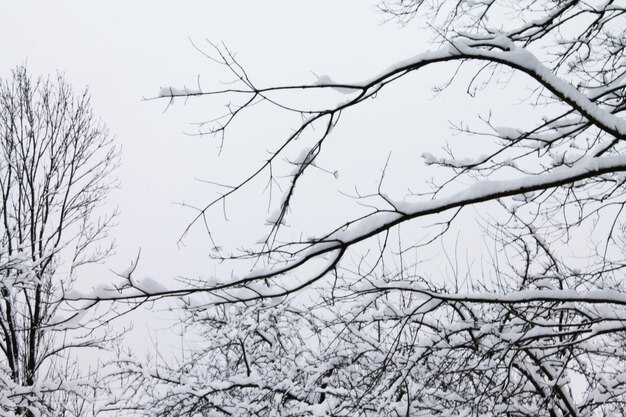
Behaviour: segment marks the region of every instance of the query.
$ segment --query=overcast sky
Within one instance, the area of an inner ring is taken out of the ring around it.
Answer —
[[[290,83],[313,83],[317,76],[328,75],[335,81],[358,81],[369,78],[399,59],[410,57],[429,48],[428,40],[416,22],[404,28],[393,22],[384,23],[385,17],[376,8],[376,1],[319,0],[314,2],[274,1],[226,1],[144,2],[111,1],[103,2],[68,1],[4,2],[1,7],[3,23],[0,27],[0,77],[7,77],[14,66],[26,63],[31,75],[62,73],[77,90],[89,85],[94,112],[102,118],[122,148],[122,165],[118,172],[121,186],[108,201],[120,209],[119,225],[112,231],[117,243],[117,253],[98,273],[98,279],[106,279],[111,270],[122,271],[141,249],[140,273],[165,281],[177,276],[211,275],[213,266],[208,260],[209,243],[203,233],[194,233],[180,245],[176,242],[194,213],[173,203],[201,204],[215,196],[215,190],[193,179],[199,178],[232,183],[251,170],[270,147],[272,134],[279,139],[294,127],[294,119],[265,120],[265,109],[241,119],[227,139],[222,157],[217,159],[217,141],[183,134],[194,130],[189,123],[210,119],[228,100],[210,102],[203,98],[176,103],[166,111],[167,100],[145,101],[141,98],[156,96],[162,86],[195,86],[199,78],[203,88],[210,88],[230,79],[225,70],[208,60],[192,46],[191,41],[210,52],[208,41],[225,44],[237,57],[257,84],[263,86]],[[418,177],[419,154],[439,150],[447,134],[449,115],[474,114],[477,108],[468,109],[467,98],[444,95],[433,101],[432,82],[443,79],[435,69],[390,89],[372,105],[365,105],[342,120],[346,130],[338,131],[327,162],[329,169],[339,169],[343,186],[329,188],[350,191],[354,181],[375,185],[390,149],[394,150],[392,157],[405,161],[389,178]],[[267,199],[251,198],[228,208],[241,223],[218,236],[218,244],[239,246],[255,242],[249,236],[260,233]],[[308,226],[342,220],[326,206],[344,203],[326,198],[320,185],[320,193],[300,197],[300,206],[312,206]],[[398,189],[406,190],[411,184],[398,183]],[[323,216],[315,217],[316,210],[327,210]]]
[[[173,7],[171,2],[47,2],[5,2],[1,9],[6,22],[0,27],[0,76],[6,77],[16,65],[26,63],[32,75],[62,72],[77,90],[88,84],[91,91],[94,111],[101,116],[123,148],[123,164],[118,173],[123,188],[111,198],[119,205],[122,215],[117,230],[119,254],[127,254],[142,246],[145,261],[170,257],[189,214],[171,203],[181,201],[202,201],[190,191],[195,191],[193,177],[212,178],[210,161],[215,157],[215,141],[184,136],[183,132],[192,130],[188,123],[202,118],[202,102],[189,103],[183,108],[179,105],[164,114],[167,101],[144,102],[142,98],[156,95],[162,86],[194,85],[198,75],[209,83],[227,75],[193,48],[189,40],[208,47],[204,40],[223,42],[234,51],[259,83],[277,83],[294,80],[310,82],[316,80],[312,73],[327,73],[339,78],[364,78],[388,65],[389,58],[400,57],[405,34],[397,25],[381,25],[384,17],[375,10],[375,2],[360,1],[300,3],[297,7],[294,2],[184,2]],[[414,42],[406,42],[405,50]],[[215,116],[206,111],[206,118]]]

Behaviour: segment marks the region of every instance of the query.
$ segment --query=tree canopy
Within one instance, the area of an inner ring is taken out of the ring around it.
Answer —
[[[100,348],[109,337],[96,338],[91,332],[100,323],[86,321],[87,309],[66,303],[65,296],[74,286],[78,271],[82,266],[102,261],[113,249],[106,238],[115,213],[98,215],[98,208],[116,182],[111,174],[117,164],[117,151],[106,128],[91,112],[88,91],[76,95],[61,75],[55,79],[31,78],[24,67],[16,67],[11,77],[0,81],[0,241],[0,416],[82,416],[92,409],[100,389],[97,374],[80,368],[74,354],[78,348]]]
[[[149,394],[135,398],[149,415],[441,416],[587,416],[624,414],[625,388],[624,323],[624,235],[626,107],[626,5],[615,0],[594,4],[572,0],[538,1],[431,1],[410,0],[383,2],[381,10],[407,24],[425,24],[434,38],[433,49],[410,57],[361,82],[336,82],[323,75],[313,84],[260,86],[224,45],[200,50],[224,66],[236,80],[220,90],[166,87],[155,98],[164,100],[228,98],[227,112],[199,125],[198,135],[214,135],[226,143],[230,128],[265,103],[303,120],[240,180],[219,186],[220,196],[199,209],[190,227],[205,227],[213,241],[212,226],[229,202],[263,178],[283,189],[279,199],[273,199],[266,236],[234,254],[215,253],[218,260],[252,264],[251,273],[204,277],[173,288],[139,285],[129,273],[123,294],[109,298],[136,301],[178,296],[184,304],[186,326],[199,330],[205,339],[191,347],[182,364],[149,367],[123,359],[121,373],[136,390]],[[331,174],[337,172],[322,163],[346,114],[356,109],[431,66],[454,66],[453,76],[436,90],[460,89],[480,99],[482,91],[521,76],[530,90],[518,99],[532,106],[535,119],[504,126],[497,124],[498,103],[477,121],[456,123],[453,131],[471,145],[450,142],[442,151],[425,148],[421,160],[427,168],[420,177],[406,175],[407,194],[399,196],[385,191],[385,165],[377,189],[356,193],[355,200],[370,211],[341,213],[346,220],[306,237],[286,226],[299,196],[313,193],[316,185],[306,181],[317,168]],[[479,268],[454,266],[452,276],[435,277],[420,273],[424,254],[442,241],[471,207],[488,212],[482,231],[492,250],[483,256],[491,261]],[[430,230],[400,235],[397,229],[419,223]],[[336,98],[320,105],[319,93]],[[456,78],[470,81],[462,87]]]

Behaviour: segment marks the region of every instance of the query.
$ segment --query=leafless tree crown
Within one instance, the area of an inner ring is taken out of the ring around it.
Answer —
[[[625,414],[626,391],[624,253],[626,238],[624,217],[626,169],[626,5],[621,1],[587,2],[572,0],[538,1],[476,0],[426,1],[387,1],[380,6],[387,15],[408,24],[426,24],[435,39],[433,49],[396,63],[362,83],[338,83],[325,76],[313,84],[259,87],[228,49],[219,45],[206,54],[223,65],[236,80],[221,90],[163,88],[157,98],[166,100],[229,97],[226,113],[199,125],[198,135],[214,135],[224,142],[231,126],[263,102],[302,117],[302,122],[240,181],[218,185],[222,194],[199,209],[190,227],[202,224],[210,233],[225,204],[265,175],[284,188],[269,222],[268,232],[259,245],[233,255],[217,254],[223,261],[252,260],[269,268],[255,268],[247,275],[208,277],[174,289],[129,288],[128,299],[140,300],[179,295],[185,303],[187,326],[201,330],[206,343],[191,347],[185,363],[148,370],[122,360],[122,370],[154,399],[147,408],[157,415],[276,416],[600,416]],[[406,178],[406,187],[415,191],[399,198],[386,194],[383,181],[378,188],[354,196],[371,211],[358,217],[346,212],[347,221],[309,237],[293,239],[284,226],[299,195],[307,194],[305,175],[320,167],[333,174],[333,167],[320,166],[342,116],[426,68],[438,65],[456,68],[453,78],[436,89],[459,88],[456,78],[469,73],[468,93],[479,96],[485,87],[521,74],[532,90],[523,99],[534,107],[537,119],[506,126],[497,125],[497,107],[474,123],[455,124],[455,132],[484,152],[480,157],[469,157],[451,143],[441,151],[425,149],[421,161],[436,177]],[[472,206],[489,213],[481,239],[489,241],[488,265],[478,268],[460,267],[448,246],[451,276],[431,277],[403,262],[410,250],[418,253],[440,243]],[[342,95],[338,105],[297,107],[292,99],[321,91]],[[399,239],[398,228],[418,223],[433,226],[410,242]],[[370,254],[354,267],[356,246],[370,248]],[[315,302],[298,297],[306,287],[320,292]],[[288,165],[292,170],[286,181],[273,174]]]
[[[87,399],[96,389],[96,382],[80,379],[81,373],[70,352],[79,347],[97,346],[103,341],[92,338],[83,328],[85,311],[73,308],[64,302],[65,294],[71,290],[81,266],[102,261],[112,251],[111,242],[107,242],[107,232],[112,223],[113,214],[98,215],[98,210],[116,180],[111,174],[118,163],[118,154],[107,129],[91,112],[88,91],[76,95],[61,75],[53,79],[32,79],[24,67],[17,67],[10,78],[0,81],[0,240],[0,387],[0,416],[84,416],[92,406]]]

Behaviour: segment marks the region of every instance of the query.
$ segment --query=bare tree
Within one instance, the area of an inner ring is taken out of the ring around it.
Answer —
[[[102,346],[104,339],[92,337],[90,326],[84,327],[85,310],[73,308],[64,301],[65,294],[71,290],[81,266],[102,261],[113,249],[106,237],[115,213],[98,217],[97,210],[116,180],[110,175],[118,162],[117,152],[106,128],[91,112],[88,91],[75,95],[61,75],[53,80],[30,78],[25,67],[17,67],[0,85],[0,191],[2,196],[0,210],[0,263],[2,270],[0,288],[0,416],[79,416],[71,408],[91,407],[88,400],[97,382],[86,379],[72,355],[76,348]]]
[[[361,83],[337,83],[323,76],[315,84],[258,87],[228,49],[216,46],[214,56],[236,79],[226,90],[163,88],[158,99],[229,96],[228,113],[198,126],[200,135],[214,134],[224,141],[228,128],[262,101],[302,116],[303,122],[239,182],[221,185],[221,195],[198,210],[194,222],[210,228],[225,203],[266,175],[285,190],[268,221],[270,229],[259,245],[233,255],[216,254],[223,261],[250,260],[256,263],[250,274],[193,281],[180,289],[149,289],[134,285],[129,275],[128,299],[180,296],[187,302],[188,324],[205,329],[207,345],[197,347],[182,366],[139,373],[129,363],[122,369],[150,386],[159,415],[259,415],[408,416],[451,415],[568,416],[623,415],[626,399],[624,251],[626,224],[623,217],[626,125],[626,4],[615,0],[594,4],[574,0],[534,1],[452,1],[391,0],[380,7],[394,18],[426,20],[438,48],[397,63]],[[363,215],[345,214],[346,221],[305,240],[284,225],[298,196],[308,193],[303,177],[319,167],[340,117],[428,66],[454,67],[453,78],[436,89],[457,88],[456,76],[470,74],[466,91],[480,98],[480,91],[516,75],[532,85],[526,100],[534,109],[536,120],[503,127],[497,124],[497,107],[474,123],[457,123],[454,131],[475,146],[482,156],[466,155],[467,147],[446,146],[444,155],[423,154],[423,163],[433,171],[405,186],[414,191],[404,196],[390,196],[381,185],[355,197],[372,211]],[[490,263],[479,268],[453,268],[452,276],[435,278],[410,268],[402,260],[412,249],[427,250],[448,234],[462,214],[477,206],[487,214],[484,237],[491,242]],[[303,97],[321,92],[342,94],[340,103],[320,108],[317,95],[310,107],[302,107]],[[419,222],[433,227],[407,244],[397,230]],[[378,251],[353,268],[350,257],[365,245]],[[315,288],[322,293],[314,305],[298,297],[303,288]],[[243,303],[229,312],[221,305]],[[290,170],[287,180],[274,173]],[[201,302],[191,301],[198,293],[206,296]]]

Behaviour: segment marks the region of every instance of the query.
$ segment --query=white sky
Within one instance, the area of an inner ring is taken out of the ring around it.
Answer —
[[[202,233],[192,234],[181,249],[176,243],[192,213],[172,203],[184,201],[201,205],[215,195],[213,189],[193,181],[194,177],[231,182],[253,168],[250,164],[264,156],[273,132],[277,140],[294,128],[293,119],[264,120],[265,110],[250,114],[234,128],[221,159],[217,159],[215,141],[186,136],[182,132],[192,130],[188,123],[214,117],[217,106],[211,108],[205,98],[177,104],[164,113],[166,101],[142,101],[142,97],[155,96],[162,86],[194,86],[198,75],[204,87],[228,79],[226,73],[195,50],[188,39],[205,46],[204,39],[227,44],[259,85],[315,82],[315,75],[329,74],[334,81],[358,81],[371,77],[397,60],[425,51],[429,42],[416,23],[403,28],[392,22],[383,24],[384,17],[375,9],[376,1],[350,0],[318,0],[314,2],[276,1],[237,1],[131,2],[118,0],[103,2],[68,1],[4,2],[0,8],[4,21],[0,27],[0,77],[6,77],[15,66],[26,62],[32,75],[62,72],[77,91],[89,84],[94,112],[101,116],[123,148],[122,165],[118,173],[122,186],[110,196],[111,205],[120,207],[119,225],[111,232],[117,241],[117,253],[98,273],[98,279],[106,279],[110,269],[122,271],[141,249],[140,273],[167,280],[178,275],[210,275],[212,270],[207,260],[207,241]],[[418,177],[421,152],[439,152],[443,140],[449,136],[447,120],[474,116],[479,107],[468,107],[466,96],[444,95],[432,101],[432,80],[443,80],[439,67],[389,89],[384,95],[344,118],[329,151],[328,168],[339,168],[344,191],[353,191],[352,182],[374,186],[390,149],[394,150],[393,158],[404,162],[389,178]],[[239,214],[241,223],[219,236],[221,244],[234,245],[242,238],[248,245],[261,235],[257,226],[267,213],[257,209],[267,204],[267,198],[256,198],[229,207],[235,217]],[[302,196],[299,205],[313,207],[308,224],[312,227],[331,218],[336,226],[342,201],[320,199],[320,195]],[[403,192],[414,183],[398,183],[398,191]]]

